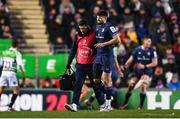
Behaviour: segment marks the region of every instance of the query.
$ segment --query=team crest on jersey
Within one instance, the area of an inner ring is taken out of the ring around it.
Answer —
[[[138,52],[138,54],[141,54],[141,52]]]
[[[105,29],[103,27],[102,31],[103,33]]]
[[[148,52],[147,55],[150,56],[150,52]]]

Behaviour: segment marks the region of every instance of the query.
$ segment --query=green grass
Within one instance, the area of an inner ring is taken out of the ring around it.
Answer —
[[[20,112],[0,112],[0,118],[51,118],[87,118],[122,118],[126,117],[127,118],[163,118],[180,118],[180,110],[114,110],[110,112],[99,112],[95,110],[83,110],[81,111],[76,112],[60,111],[54,111],[50,112],[46,111],[38,112],[22,111]]]

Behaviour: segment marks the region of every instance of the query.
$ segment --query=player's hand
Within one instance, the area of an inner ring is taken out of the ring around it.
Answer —
[[[103,43],[97,43],[93,46],[95,46],[95,48],[101,48],[105,46],[105,44]]]
[[[137,66],[138,69],[144,69],[145,67],[146,66],[140,63],[138,63]]]

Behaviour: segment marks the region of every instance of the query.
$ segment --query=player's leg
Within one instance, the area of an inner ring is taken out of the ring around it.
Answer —
[[[6,86],[0,86],[0,103],[1,101],[1,96],[4,91],[5,87]]]
[[[151,78],[147,75],[143,75],[140,80],[137,84],[137,88],[135,85],[135,89],[136,87],[137,89],[140,84],[140,103],[139,108],[142,109],[144,105],[144,103],[146,96],[147,89],[149,86]]]
[[[104,104],[105,100],[104,99],[104,93],[99,85],[96,85],[96,84],[93,79],[94,75],[93,77],[93,70],[89,70],[88,74],[88,78],[89,76],[91,86],[92,86],[95,93],[95,95],[97,99],[98,103],[100,106]],[[91,98],[90,102],[94,100],[93,98],[95,97],[91,97]],[[96,79],[98,77],[99,79],[100,76],[96,76]],[[101,75],[101,71],[100,69],[100,74],[98,75]],[[102,82],[101,83],[97,83],[97,84],[101,84]],[[103,87],[104,89],[104,85],[102,85]]]
[[[86,75],[83,69],[78,66],[76,66],[77,70],[76,68],[75,78],[76,76],[75,86],[73,92],[73,97],[72,104],[66,104],[65,107],[67,110],[73,111],[77,111],[77,106],[79,105],[79,101],[80,97],[83,84],[86,77]]]
[[[102,75],[102,65],[100,64],[96,64],[96,62],[93,66],[93,77],[94,79],[93,80],[98,89],[100,89],[104,94],[105,92],[105,88],[104,84],[101,79]]]
[[[86,97],[90,91],[89,87],[88,87],[85,83],[82,88],[81,94],[80,97],[80,102],[83,102]]]
[[[102,79],[105,83],[106,91],[105,89],[106,97],[106,108],[109,112],[112,108],[111,109],[111,104],[112,98],[111,100],[113,93],[112,82],[111,75],[114,64],[114,57],[107,56],[103,56],[105,57],[102,57],[102,62],[103,68],[102,66],[103,71],[102,75]]]
[[[12,88],[13,94],[11,98],[11,101],[8,107],[10,108],[7,110],[12,111],[16,111],[12,108],[16,100],[19,93],[19,86],[13,86]]]
[[[10,88],[11,86],[13,93],[13,94],[11,98],[11,101],[8,107],[10,108],[7,110],[12,111],[16,111],[12,108],[13,106],[13,105],[15,102],[19,93],[19,88],[18,81],[16,75],[16,73],[14,72],[7,72],[8,82]]]
[[[126,94],[125,95],[125,100],[123,104],[120,108],[121,109],[125,109],[128,105],[129,98],[131,97],[132,93],[132,91],[134,88],[138,79],[136,79],[138,78],[134,76],[133,78],[132,76],[129,82],[129,83]]]
[[[1,101],[1,96],[4,91],[5,87],[7,87],[8,83],[6,75],[5,74],[7,73],[2,72],[0,79],[0,103]]]
[[[91,109],[92,105],[92,104],[95,99],[95,93],[93,93],[89,98],[85,100],[85,105],[86,103],[87,107],[90,107]]]

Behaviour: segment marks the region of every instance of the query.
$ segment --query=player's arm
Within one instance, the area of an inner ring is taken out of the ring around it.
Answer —
[[[70,54],[68,58],[68,62],[67,63],[66,68],[69,69],[72,62],[77,52],[77,39],[74,40],[76,41],[74,41],[71,49]]]
[[[109,27],[109,34],[114,38],[108,41],[103,43],[98,43],[94,45],[96,46],[94,47],[99,48],[107,46],[113,45],[119,42],[121,42],[119,34],[117,31],[117,30],[114,26],[110,26],[112,27]]]
[[[131,57],[126,61],[125,66],[126,70],[133,62],[133,56],[129,56]]]
[[[0,58],[0,76],[1,76],[3,68],[3,58]]]
[[[124,77],[124,75],[122,71],[116,58],[115,59],[115,64],[114,62],[115,67],[118,72],[118,74],[122,77]]]
[[[25,77],[25,71],[24,67],[21,53],[17,52],[17,54],[16,58],[17,64],[22,74],[22,77],[24,83]]]

